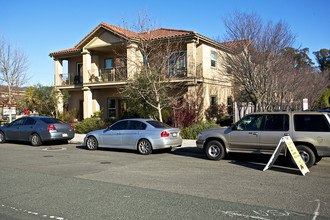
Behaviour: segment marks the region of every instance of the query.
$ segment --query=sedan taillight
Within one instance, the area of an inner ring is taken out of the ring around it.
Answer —
[[[71,123],[71,129],[74,130],[74,127]]]
[[[167,131],[163,131],[161,134],[161,137],[168,137],[170,135]]]
[[[50,125],[48,125],[48,131],[52,130],[56,130],[55,126],[52,124]]]

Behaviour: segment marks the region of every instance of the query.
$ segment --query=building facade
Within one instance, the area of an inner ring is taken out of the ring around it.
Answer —
[[[181,42],[178,51],[173,51],[173,54],[180,54],[181,60],[180,64],[175,65],[175,71],[179,72],[176,79],[186,84],[187,88],[184,95],[187,101],[192,100],[198,105],[199,120],[205,118],[204,112],[213,104],[226,104],[232,95],[232,81],[230,75],[222,74],[226,72],[223,66],[222,53],[234,53],[234,47],[233,43],[219,43],[201,35],[193,31],[166,29],[162,28],[141,34],[109,24],[101,23],[75,46],[72,48],[50,53],[49,56],[52,57],[55,63],[55,84],[56,88],[62,91],[68,91],[70,95],[68,106],[68,110],[75,109],[80,113],[80,119],[91,117],[95,111],[102,110],[102,118],[121,118],[121,112],[125,107],[120,93],[120,89],[127,85],[128,80],[132,80],[137,69],[134,63],[127,60],[143,62],[144,58],[141,53],[137,44],[134,39],[153,40],[163,40],[173,39]],[[173,66],[170,68],[171,61],[169,59],[169,75],[173,70]],[[144,38],[144,34],[148,34],[149,38]],[[64,106],[59,102],[59,108]]]

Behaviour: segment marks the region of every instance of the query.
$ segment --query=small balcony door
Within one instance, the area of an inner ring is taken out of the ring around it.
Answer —
[[[81,63],[77,63],[77,69],[76,74],[74,78],[74,82],[75,84],[79,84],[82,83],[82,77],[81,77],[83,73],[83,64]]]

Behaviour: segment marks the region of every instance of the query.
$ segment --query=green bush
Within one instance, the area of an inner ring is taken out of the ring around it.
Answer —
[[[76,133],[85,134],[91,131],[97,130],[104,129],[107,127],[104,121],[96,118],[88,118],[74,125]]]
[[[219,127],[219,125],[214,122],[207,121],[209,122],[199,122],[189,127],[185,128],[181,130],[182,138],[185,139],[197,139],[198,133],[202,131],[202,130]]]

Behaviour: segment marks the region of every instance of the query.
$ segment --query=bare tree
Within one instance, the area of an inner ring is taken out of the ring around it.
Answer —
[[[310,66],[306,66],[302,68],[294,67],[290,61],[292,58],[288,57],[282,64],[282,71],[280,71],[275,75],[276,81],[273,85],[272,90],[274,94],[268,94],[271,100],[267,100],[272,110],[276,109],[285,110],[302,110],[302,102],[304,98],[307,98],[309,102],[309,108],[314,109],[320,96],[327,86],[327,74],[318,72],[314,67]]]
[[[11,109],[13,102],[13,93],[27,82],[27,78],[26,74],[27,68],[27,59],[24,53],[19,49],[15,47],[12,47],[11,43],[2,37],[0,40],[0,80],[1,84],[7,87],[7,94],[9,102],[9,110],[10,108],[9,114],[10,116],[9,119],[11,123]]]
[[[133,28],[137,34],[135,38],[128,39],[127,44],[128,47],[135,45],[137,56],[133,59],[128,56],[127,65],[134,67],[134,77],[122,91],[123,96],[129,99],[141,100],[150,107],[156,110],[159,120],[163,122],[162,111],[163,109],[169,107],[180,98],[185,90],[185,86],[177,78],[181,73],[176,67],[181,62],[184,55],[179,53],[183,46],[182,42],[180,40],[169,37],[165,37],[157,38],[155,35],[155,26],[152,22],[152,20],[148,14],[144,13],[145,14],[140,14],[136,23]]]
[[[282,58],[281,54],[284,49],[291,46],[294,43],[295,37],[290,31],[288,25],[281,21],[275,24],[271,22],[264,23],[259,16],[253,13],[251,14],[236,12],[232,15],[224,19],[224,24],[226,28],[226,32],[223,40],[226,41],[234,45],[236,49],[235,54],[224,53],[219,55],[225,60],[223,64],[226,70],[229,69],[229,73],[233,76],[233,80],[238,84],[248,97],[250,101],[254,103],[256,107],[256,111],[267,108],[267,95],[274,94],[275,91],[272,91],[274,83],[276,83],[276,75],[281,69]]]

